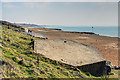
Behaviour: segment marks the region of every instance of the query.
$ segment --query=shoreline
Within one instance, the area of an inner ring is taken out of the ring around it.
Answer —
[[[67,39],[82,43],[93,46],[99,51],[106,60],[112,62],[112,66],[120,66],[120,64],[118,64],[118,41],[119,37],[115,37],[103,36],[96,34],[91,33],[93,34],[86,33],[88,34],[85,33],[87,32],[72,32],[59,30],[55,29],[41,28],[29,28],[31,31],[45,35],[48,39],[61,39],[59,38]]]
[[[61,31],[69,32],[69,33],[90,33],[90,34],[95,34],[100,36],[105,36],[106,37],[120,38],[118,35],[116,36],[105,35],[104,34],[103,35],[99,33],[96,33],[91,31],[69,31],[69,30],[64,30],[59,28],[48,28],[48,27],[44,27],[43,29],[60,30]],[[34,27],[27,27],[27,28],[34,28]],[[37,29],[39,29],[38,27]],[[41,28],[42,29],[42,28]]]

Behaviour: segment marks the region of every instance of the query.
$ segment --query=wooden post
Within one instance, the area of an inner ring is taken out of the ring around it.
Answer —
[[[93,25],[92,27],[92,33],[93,31]]]

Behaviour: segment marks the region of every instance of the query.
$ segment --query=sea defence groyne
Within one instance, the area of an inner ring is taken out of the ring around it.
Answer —
[[[84,44],[76,42],[71,40],[63,39],[48,39],[44,40],[35,40],[34,43],[34,52],[38,54],[44,55],[44,56],[53,60],[59,61],[65,64],[71,65],[79,68],[86,72],[88,72],[93,75],[96,76],[100,76],[104,74],[106,61],[100,53],[92,46],[91,46]]]

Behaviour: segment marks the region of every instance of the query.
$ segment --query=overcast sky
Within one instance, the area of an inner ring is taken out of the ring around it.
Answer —
[[[12,22],[21,23],[28,23],[48,25],[67,25],[84,26],[117,26],[118,24],[118,7],[117,2],[3,2],[2,5],[2,19],[5,20]],[[106,1],[108,0],[103,0]],[[84,0],[86,1],[88,0]],[[115,0],[117,1],[119,0]]]

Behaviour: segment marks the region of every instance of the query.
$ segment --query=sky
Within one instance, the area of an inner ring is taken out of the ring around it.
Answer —
[[[3,2],[116,2],[120,1],[120,0],[0,0]]]
[[[114,1],[112,0],[102,0],[106,2],[86,2],[89,0],[85,0],[82,3],[83,0],[80,1],[82,2],[53,2],[55,1],[53,0],[50,3],[49,1],[51,0],[47,0],[48,2],[24,2],[25,0],[23,2],[19,2],[19,0],[15,2],[13,0],[10,2],[6,1],[8,0],[3,0],[5,1],[2,1],[2,5],[0,3],[0,6],[2,6],[0,13],[2,12],[2,20],[6,20],[11,22],[20,23],[28,23],[42,25],[68,25],[73,26],[71,25],[78,26],[117,26],[118,24],[118,5],[117,1],[119,0]],[[100,0],[95,0],[97,1],[99,1]],[[0,18],[1,20],[1,16]],[[109,2],[110,1],[112,2]]]

